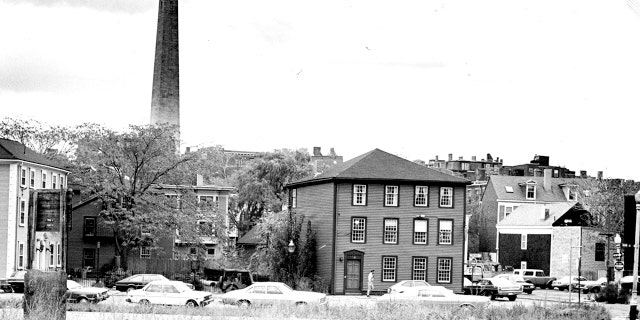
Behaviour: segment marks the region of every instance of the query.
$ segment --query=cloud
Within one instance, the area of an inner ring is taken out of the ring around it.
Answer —
[[[133,13],[141,13],[157,7],[157,1],[149,0],[71,0],[2,0],[5,2],[12,4],[25,4],[29,3],[37,6],[56,7],[61,7],[65,6],[72,7],[77,7],[93,9],[100,11]]]

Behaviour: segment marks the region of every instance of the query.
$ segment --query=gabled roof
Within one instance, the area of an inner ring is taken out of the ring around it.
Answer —
[[[553,223],[562,217],[575,206],[578,202],[562,202],[560,203],[536,204],[522,204],[510,214],[497,224],[497,227],[523,227],[546,226],[551,227]],[[549,209],[549,215],[545,220],[545,210]]]
[[[0,138],[0,159],[13,160],[19,160],[47,166],[52,167],[63,170],[68,172],[68,170],[64,169],[61,165],[51,160],[50,160],[19,142],[3,138]]]
[[[531,200],[526,199],[526,183],[532,181],[536,183],[536,201],[553,202],[563,202],[567,200],[561,186],[576,179],[558,178],[551,178],[551,189],[547,191],[544,187],[544,177],[518,176],[511,176],[491,175],[489,181],[488,185],[492,186],[495,191],[498,200],[531,201]],[[512,187],[513,192],[507,192],[506,187]]]
[[[288,186],[294,186],[319,183],[335,180],[381,180],[421,182],[442,182],[454,184],[470,184],[471,182],[465,179],[449,175],[391,154],[379,149],[375,149],[371,151],[345,162],[333,166],[329,168],[321,174],[314,177],[308,177],[289,184]]]
[[[238,239],[236,243],[240,245],[258,245],[262,243],[262,240],[259,235],[257,231],[257,227],[254,227],[251,229],[245,234],[242,237]]]

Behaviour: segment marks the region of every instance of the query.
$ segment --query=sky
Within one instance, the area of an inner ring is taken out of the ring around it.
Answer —
[[[229,150],[264,151],[320,147],[325,155],[332,146],[346,160],[377,148],[410,160],[442,158],[500,157],[506,166],[530,162],[536,154],[550,156],[550,163],[593,175],[602,170],[605,177],[640,180],[640,152],[633,142],[640,125],[640,0],[434,0],[405,1],[349,0],[269,0],[181,0],[179,6],[181,129],[182,147],[220,145]],[[0,116],[34,119],[51,124],[72,125],[93,121],[122,131],[130,124],[149,124],[158,0],[0,0]]]

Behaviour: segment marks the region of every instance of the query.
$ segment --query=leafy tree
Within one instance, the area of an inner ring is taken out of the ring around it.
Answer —
[[[578,200],[589,213],[589,215],[582,217],[590,226],[600,228],[604,231],[623,234],[624,230],[624,195],[631,194],[635,194],[640,188],[640,184],[632,180],[614,179],[576,179],[570,182],[576,186]]]
[[[52,160],[56,160],[66,164],[71,156],[75,148],[76,131],[72,128],[61,126],[54,126],[34,120],[26,120],[18,118],[6,117],[0,120],[0,137],[20,142],[20,143]]]
[[[78,146],[74,163],[76,175],[74,182],[81,185],[84,192],[100,198],[104,205],[100,216],[113,232],[117,254],[125,258],[130,250],[144,246],[155,247],[162,238],[177,233],[181,241],[197,244],[201,242],[203,236],[214,236],[216,232],[214,228],[224,226],[222,218],[218,216],[213,208],[202,209],[192,189],[187,186],[181,186],[186,180],[180,168],[193,161],[193,157],[189,155],[182,156],[175,151],[176,142],[173,128],[166,126],[130,126],[128,131],[121,133],[96,125],[83,125],[78,130]],[[167,189],[166,184],[178,185]]]
[[[284,210],[284,211],[267,213],[261,218],[256,226],[262,244],[251,258],[252,264],[251,268],[260,274],[269,275],[271,280],[284,282],[295,288],[302,278],[313,279],[316,273],[316,240],[314,231],[311,227],[311,223],[307,220],[306,237],[301,237],[305,218],[292,211]],[[292,254],[287,249],[291,240],[295,246],[295,250]]]
[[[238,191],[238,207],[243,221],[255,222],[262,217],[265,212],[280,212],[287,199],[284,188],[286,184],[300,179],[311,174],[312,168],[309,163],[311,156],[303,149],[298,151],[284,150],[278,150],[273,152],[265,153],[260,157],[251,161],[237,172],[233,180],[234,185]]]
[[[470,195],[469,202],[466,207],[466,214],[471,216],[469,220],[468,239],[468,247],[469,253],[489,252],[491,250],[487,233],[488,224],[487,217],[481,213],[481,209],[480,196],[474,193]]]

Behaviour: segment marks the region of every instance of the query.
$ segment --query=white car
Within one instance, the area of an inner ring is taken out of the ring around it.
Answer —
[[[262,305],[277,304],[279,303],[301,305],[310,304],[322,304],[326,303],[326,295],[322,293],[311,292],[307,291],[297,291],[292,289],[286,284],[278,282],[257,282],[245,288],[225,293],[221,298],[224,304],[234,304],[240,306]]]
[[[535,289],[535,285],[532,283],[526,281],[522,276],[515,274],[499,274],[501,275],[496,275],[495,278],[501,278],[506,279],[517,284],[521,285],[522,289],[522,291],[528,294],[532,294],[532,293]]]
[[[392,294],[399,293],[403,293],[407,291],[413,291],[425,288],[430,288],[436,290],[450,291],[453,292],[453,291],[444,287],[440,286],[433,286],[425,281],[421,280],[403,280],[391,286],[387,289],[387,293]]]
[[[129,291],[127,295],[127,302],[143,304],[179,305],[184,305],[192,307],[203,306],[207,305],[213,300],[211,293],[207,292],[197,291],[192,290],[184,283],[179,281],[157,280],[149,283],[141,289]]]
[[[410,290],[403,293],[385,294],[377,299],[378,302],[411,302],[430,305],[466,307],[471,308],[481,308],[486,306],[490,303],[490,298],[484,296],[464,295],[455,294],[450,290],[443,291],[438,289],[433,286],[428,287],[421,287],[416,290]]]

